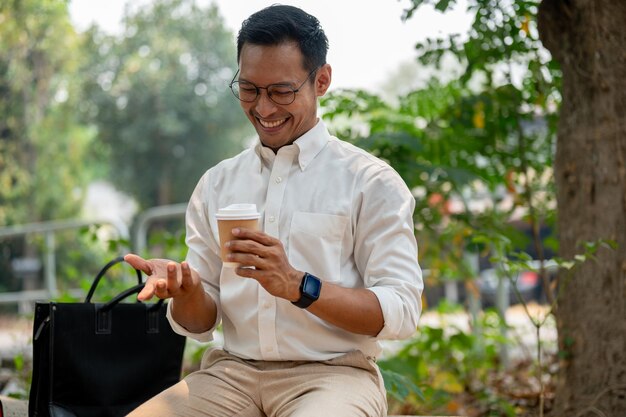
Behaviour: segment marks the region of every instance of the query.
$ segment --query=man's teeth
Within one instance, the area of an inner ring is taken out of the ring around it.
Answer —
[[[278,126],[285,122],[286,118],[278,120],[272,121],[264,121],[260,119],[259,120],[260,123],[263,127],[268,128],[273,128]]]

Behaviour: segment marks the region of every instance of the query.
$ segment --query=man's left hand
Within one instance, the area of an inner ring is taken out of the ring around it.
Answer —
[[[290,265],[284,247],[280,241],[260,231],[244,228],[234,228],[233,235],[238,239],[226,243],[230,252],[229,257],[230,262],[238,262],[241,266],[237,268],[237,275],[257,280],[261,286],[271,294],[292,301],[296,301],[301,297],[299,288],[304,272],[298,271]]]

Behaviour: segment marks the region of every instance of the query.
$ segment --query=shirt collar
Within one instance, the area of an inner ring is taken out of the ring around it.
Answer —
[[[311,162],[321,151],[326,145],[330,139],[330,135],[324,122],[319,118],[317,124],[311,129],[295,141],[294,143],[300,150],[298,157],[298,161],[301,169],[303,172]]]
[[[274,153],[270,148],[263,146],[260,140],[258,140],[254,148],[256,154],[258,155],[260,164],[260,173],[265,165],[266,169],[267,168],[271,169],[276,155]]]
[[[325,146],[330,139],[330,135],[324,122],[319,118],[316,125],[296,140],[293,145],[286,146],[282,151],[291,151],[294,147],[299,151],[297,156],[300,169],[304,171],[308,165],[319,153]],[[276,156],[270,148],[263,146],[259,139],[255,146],[255,151],[262,163],[261,166],[271,167]]]

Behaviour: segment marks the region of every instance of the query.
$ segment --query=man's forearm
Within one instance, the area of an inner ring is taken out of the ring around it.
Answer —
[[[175,298],[170,301],[172,304],[171,308],[172,318],[187,330],[193,333],[202,333],[210,329],[215,325],[217,318],[217,308],[215,303],[209,294],[202,290],[201,293],[196,294],[192,297],[184,299]]]
[[[356,289],[346,288],[327,282],[323,282],[319,299],[310,306],[307,310],[324,320],[336,326],[353,333],[374,336],[378,335],[384,326],[384,318],[378,299],[374,293],[366,289]]]

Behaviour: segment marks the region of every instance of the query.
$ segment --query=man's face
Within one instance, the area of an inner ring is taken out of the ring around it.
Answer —
[[[306,80],[309,73],[303,66],[303,56],[296,43],[285,43],[274,46],[266,46],[250,44],[244,44],[241,51],[239,64],[240,70],[238,80],[251,83],[258,87],[266,87],[272,84],[287,84],[296,89],[302,84],[293,103],[286,105],[277,104],[270,100],[265,89],[261,89],[259,95],[254,102],[240,102],[242,107],[258,134],[262,143],[276,151],[281,147],[290,144],[316,125],[317,119],[317,97],[323,95],[329,86],[331,73],[330,66],[326,65],[320,68],[315,75],[311,75],[311,80]]]

